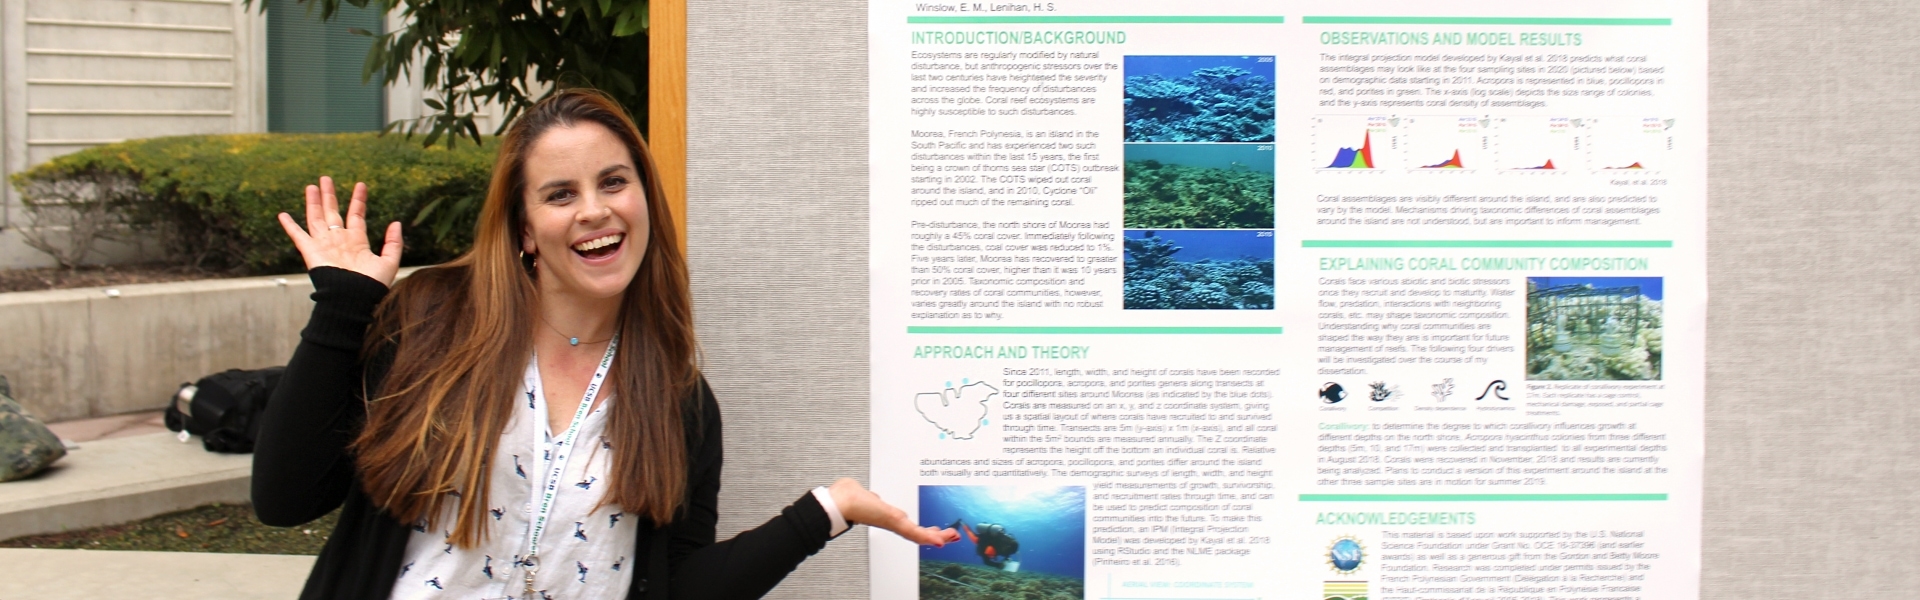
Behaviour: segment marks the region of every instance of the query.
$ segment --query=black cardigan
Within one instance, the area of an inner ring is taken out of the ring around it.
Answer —
[[[338,523],[315,562],[301,599],[387,598],[401,566],[410,530],[373,504],[361,488],[348,445],[365,419],[362,389],[375,389],[386,367],[361,361],[362,342],[388,287],[368,277],[343,269],[323,267],[312,270],[315,307],[281,382],[268,403],[256,445],[252,478],[252,499],[257,516],[268,525],[289,527],[307,523],[341,507]],[[689,439],[689,498],[676,520],[662,527],[643,522],[638,531],[634,556],[645,556],[645,570],[634,573],[627,598],[638,600],[759,598],[829,540],[830,519],[813,495],[807,493],[766,523],[724,542],[714,543],[722,454],[720,410],[704,383],[697,389],[703,432]]]

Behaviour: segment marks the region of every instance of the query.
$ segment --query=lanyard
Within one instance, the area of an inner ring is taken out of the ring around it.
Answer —
[[[549,463],[546,475],[533,491],[540,500],[538,508],[529,523],[528,544],[523,564],[525,571],[525,596],[533,596],[534,579],[538,569],[537,556],[540,539],[545,529],[576,437],[608,372],[619,341],[617,332],[609,341],[604,355],[586,390],[569,427],[555,446],[558,452]],[[544,394],[539,378],[535,376],[533,383],[540,408],[545,409]],[[545,421],[545,413],[542,409],[530,421],[535,423],[537,434]],[[537,354],[534,358],[537,368]]]

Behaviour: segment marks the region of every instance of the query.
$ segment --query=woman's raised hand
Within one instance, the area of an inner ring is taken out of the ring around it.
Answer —
[[[951,528],[923,527],[916,524],[900,509],[885,502],[854,479],[842,478],[829,487],[829,492],[845,520],[851,524],[863,524],[888,530],[920,545],[942,546],[959,540],[959,533]]]
[[[288,213],[279,213],[278,220],[302,256],[308,270],[328,266],[351,270],[391,286],[399,268],[401,249],[401,224],[396,221],[387,226],[381,251],[376,255],[371,248],[365,222],[367,185],[356,182],[343,220],[332,179],[324,176],[319,179],[319,185],[308,185],[305,190],[306,230],[302,229]]]

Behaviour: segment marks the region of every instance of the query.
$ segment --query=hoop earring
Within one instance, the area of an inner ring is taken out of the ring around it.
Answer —
[[[523,251],[518,254],[519,260],[529,276],[537,276],[537,255],[530,255]]]

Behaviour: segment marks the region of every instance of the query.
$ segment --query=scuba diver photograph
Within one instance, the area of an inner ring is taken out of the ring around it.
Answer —
[[[1081,600],[1084,596],[1086,511],[1085,487],[952,486],[920,486],[918,522],[952,528],[960,533],[960,541],[936,548],[924,546],[920,549],[919,597],[924,600],[981,600],[1008,599]]]
[[[990,523],[980,525],[978,529],[970,527],[960,519],[956,519],[948,528],[964,532],[966,539],[975,546],[977,554],[983,563],[989,566],[1011,572],[1018,572],[1019,563],[1011,558],[1019,549],[1019,542],[1004,526]]]

